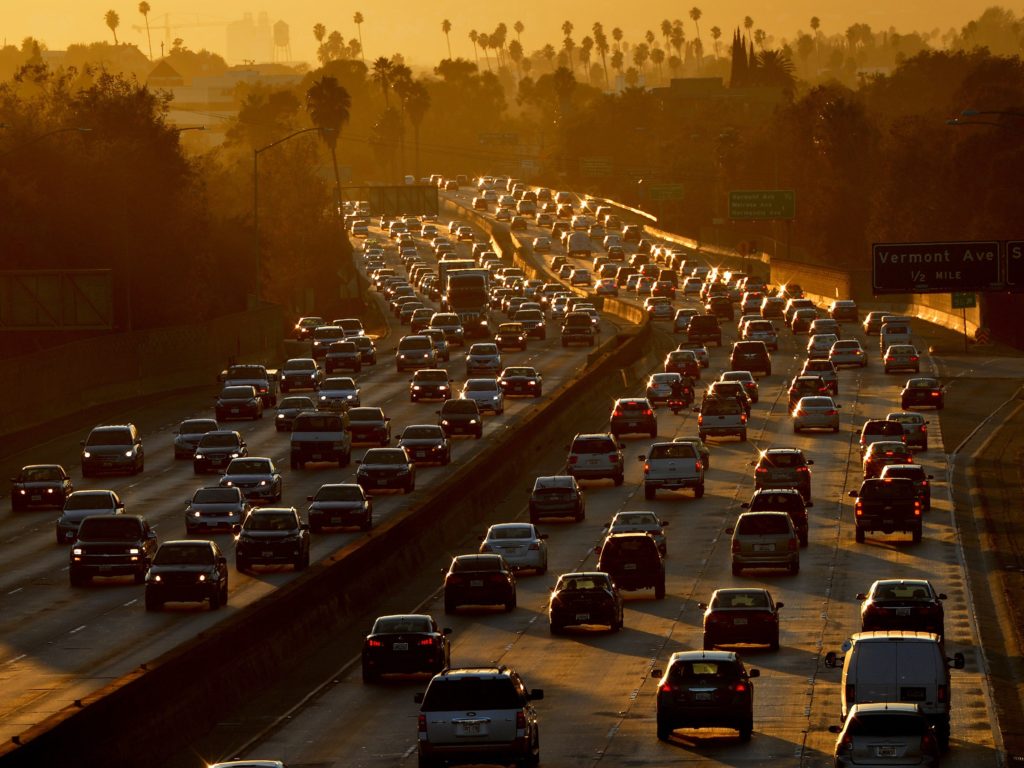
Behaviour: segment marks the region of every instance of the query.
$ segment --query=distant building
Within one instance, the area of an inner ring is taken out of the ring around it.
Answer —
[[[226,30],[227,38],[226,42],[227,58],[228,62],[269,62],[274,60],[274,36],[267,12],[260,12],[255,22],[251,12],[246,12],[241,20],[229,23]]]
[[[160,89],[169,90],[179,87],[184,86],[184,79],[170,64],[162,60],[154,68],[147,77],[146,81],[146,85],[152,90]]]

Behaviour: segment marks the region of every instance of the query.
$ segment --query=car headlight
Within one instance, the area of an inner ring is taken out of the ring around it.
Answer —
[[[134,452],[132,448],[124,452],[125,457],[132,457]]]
[[[322,401],[326,401],[328,399],[326,395],[321,395],[319,399]]]
[[[447,426],[449,423],[450,422],[446,419],[444,419],[440,422],[443,426]]]
[[[77,547],[72,550],[72,554],[76,556],[81,556],[84,554],[84,550],[79,547]]]
[[[277,416],[278,419],[283,419],[285,418],[285,414],[283,413],[278,413]]]
[[[192,516],[197,518],[200,517],[201,517],[201,515],[200,511],[196,510],[192,512]]]
[[[225,487],[232,487],[233,485],[233,481],[229,480],[225,481],[224,482]]]
[[[198,577],[198,581],[201,582],[205,582],[206,580],[206,574],[199,574]]]
[[[87,450],[83,452],[83,457],[86,458],[91,458],[92,455],[90,451]]]
[[[477,419],[470,419],[469,422],[471,424],[475,424],[477,423]]]
[[[163,580],[162,579],[161,575],[157,574],[156,574],[152,576],[151,580],[154,582],[160,582]]]
[[[351,394],[350,394],[346,396],[346,399],[350,399],[348,400],[354,399],[355,395]]]

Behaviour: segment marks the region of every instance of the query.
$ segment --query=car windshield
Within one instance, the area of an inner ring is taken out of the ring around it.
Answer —
[[[355,382],[352,378],[344,377],[334,377],[325,380],[321,389],[347,390],[356,388]]]
[[[261,512],[250,514],[246,520],[245,529],[253,531],[280,531],[295,530],[297,527],[297,521],[295,515],[289,512]]]
[[[316,407],[309,397],[290,397],[282,399],[278,405],[278,410],[293,409],[301,410],[306,409],[312,410]]]
[[[411,439],[439,439],[443,438],[443,430],[439,427],[425,425],[423,426],[412,426],[408,427],[402,432],[402,440]]]
[[[399,617],[384,617],[377,619],[370,634],[429,633],[434,632],[430,619],[425,616],[401,616]]]
[[[385,417],[381,408],[360,407],[358,408],[350,409],[348,413],[350,421],[377,422],[384,421]]]
[[[404,450],[386,450],[388,449],[376,450],[372,449],[367,451],[362,461],[364,464],[387,465],[398,465],[407,464],[408,460]]]
[[[780,452],[764,454],[761,458],[758,466],[767,467],[790,468],[792,467],[803,466],[805,462],[800,454],[796,452]]]
[[[847,728],[847,734],[858,737],[883,738],[916,737],[922,736],[928,727],[927,722],[923,716],[910,714],[879,713],[877,714],[861,714],[852,719]]]
[[[923,582],[887,582],[878,584],[872,592],[871,597],[873,601],[890,600],[927,599],[931,597],[931,591],[927,583]]]
[[[200,448],[220,447],[237,447],[239,443],[237,436],[232,433],[225,434],[217,433],[203,435],[199,445]]]
[[[496,382],[488,380],[468,380],[466,386],[466,391],[488,391],[492,392],[498,389]]]
[[[632,527],[639,526],[660,528],[660,522],[654,513],[646,512],[623,512],[616,516],[612,527],[616,528],[621,527]]]
[[[191,545],[181,544],[160,546],[154,558],[154,565],[213,565],[214,557],[211,546],[198,544]]]
[[[708,660],[689,662],[678,662],[672,666],[668,677],[675,682],[691,682],[708,679],[733,680],[740,676],[738,666],[732,662],[723,662]]]
[[[140,536],[140,525],[138,520],[129,517],[117,516],[118,517],[87,518],[83,523],[79,535],[79,539],[120,541],[136,541]]]
[[[734,400],[718,399],[710,398],[704,401],[701,411],[703,415],[727,415],[738,414],[740,410],[739,404]]]
[[[216,421],[205,420],[187,420],[181,423],[179,430],[179,434],[199,434],[208,432],[217,428]]]
[[[221,398],[226,399],[244,399],[254,397],[254,390],[252,386],[237,386],[235,387],[225,387],[221,393]]]
[[[127,429],[115,429],[113,430],[96,430],[89,434],[86,444],[88,446],[132,445],[131,432]]]
[[[32,467],[24,470],[21,474],[21,480],[25,482],[31,482],[62,481],[63,477],[59,469],[55,467]]]
[[[353,484],[335,484],[331,485],[324,485],[318,490],[313,501],[355,501],[362,502],[364,497],[362,492],[360,486]]]
[[[455,572],[482,571],[498,571],[502,570],[502,562],[500,557],[496,556],[471,556],[467,557],[459,557],[455,558],[452,564],[451,570]]]
[[[907,382],[907,388],[924,388],[926,389],[937,388],[939,385],[938,381],[934,379],[920,378],[922,379],[912,379]]]
[[[532,527],[528,526],[517,526],[513,527],[495,527],[490,530],[487,538],[491,540],[522,539],[532,539],[534,535]]]
[[[112,498],[107,494],[84,494],[74,493],[65,501],[64,510],[106,509],[113,508]]]
[[[442,413],[446,415],[454,413],[461,414],[478,414],[478,409],[477,404],[471,400],[451,400],[446,402],[442,408]]]
[[[449,374],[443,370],[420,370],[414,375],[414,379],[418,382],[434,382],[447,383]]]
[[[498,351],[497,346],[493,344],[474,344],[471,348],[469,352],[470,355],[497,355]]]
[[[284,370],[289,371],[311,371],[316,369],[316,364],[314,360],[310,359],[294,359],[286,362]]]
[[[459,676],[457,677],[438,677],[432,681],[425,694],[421,710],[427,712],[438,712],[453,711],[457,712],[518,709],[524,705],[523,698],[509,678],[491,678]]]
[[[719,592],[711,602],[711,608],[767,608],[769,604],[766,593],[761,590],[744,590],[746,591]]]
[[[918,424],[923,423],[924,418],[918,414],[908,413],[902,413],[898,414],[892,414],[887,417],[887,421],[893,422],[901,425],[904,424]]]
[[[512,377],[532,377],[536,375],[534,368],[520,367],[514,367],[505,369],[503,376],[507,378]]]
[[[827,397],[804,397],[799,402],[799,408],[833,408],[834,404],[831,398]]]
[[[866,482],[862,484],[858,494],[860,498],[868,500],[887,498],[899,498],[908,499],[916,497],[916,491],[913,483],[908,480],[894,479],[875,482]]]
[[[235,488],[203,488],[196,491],[193,497],[193,503],[204,504],[216,503],[237,504],[240,499],[240,492]]]
[[[736,534],[747,535],[762,535],[783,534],[789,532],[789,517],[782,514],[758,514],[754,515],[742,515],[736,530]]]
[[[696,453],[692,445],[685,443],[658,444],[651,447],[649,457],[651,459],[696,459]]]
[[[561,577],[557,589],[560,591],[577,591],[608,590],[610,586],[607,578],[603,576],[595,574],[566,575]]]
[[[924,480],[925,476],[924,468],[919,466],[891,466],[883,468],[882,477],[906,478],[917,481]]]
[[[256,459],[251,460],[243,459],[235,459],[229,464],[228,471],[229,474],[269,474],[271,471],[268,461]]]

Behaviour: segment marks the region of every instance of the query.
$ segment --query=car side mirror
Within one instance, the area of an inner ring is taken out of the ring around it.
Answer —
[[[80,446],[84,447],[85,445],[85,441],[83,440],[81,441],[80,442]]]
[[[750,503],[748,502],[744,502],[739,506],[744,509],[749,509],[750,507]]]
[[[438,415],[441,415],[441,411],[439,410],[438,410],[434,412]]]
[[[414,703],[421,704],[423,701],[424,694],[422,692],[418,692],[414,694]]]
[[[639,462],[643,462],[647,460],[645,459],[648,458],[644,455],[640,455],[636,458]]]
[[[851,498],[856,498],[858,495],[858,491],[854,490],[852,490],[848,492],[848,496]]]
[[[541,534],[540,534],[539,538],[543,540],[545,540],[549,539],[549,534],[545,533]]]
[[[785,604],[785,603],[780,601],[776,603],[776,608],[777,610],[783,608]]]
[[[944,593],[940,593],[937,595],[937,599],[942,600],[946,600],[948,596]]]
[[[310,530],[310,526],[306,523],[301,523],[299,527],[301,531],[308,531]]]
[[[837,725],[829,725],[828,728],[828,732],[834,734],[838,734],[842,732],[842,727]]]
[[[223,556],[218,556],[216,559],[217,564],[220,565],[226,565],[227,563],[227,558]]]
[[[965,658],[963,653],[957,652],[952,659],[952,667],[959,670],[964,669],[965,665]]]
[[[812,465],[815,463],[813,459],[807,459],[806,461],[807,465]]]
[[[734,534],[734,527],[729,527],[725,529],[726,533],[731,535]]]
[[[596,554],[600,555],[601,549],[600,545],[598,545],[593,548],[593,552]]]
[[[664,520],[660,521],[660,527],[665,527],[669,525],[671,521]]]
[[[926,475],[927,479],[934,479],[934,476],[930,474]]]
[[[760,677],[760,670],[756,668],[753,668],[748,671],[748,678],[755,678]]]
[[[698,602],[697,605],[698,609],[706,610],[708,606],[706,603],[702,602]]]
[[[866,593],[861,592],[856,594],[855,599],[860,600],[865,600],[868,598],[867,597]]]
[[[663,670],[659,668],[653,668],[650,673],[651,677],[661,678],[664,674]]]
[[[531,689],[528,693],[528,699],[532,701],[540,700],[544,699],[544,693],[543,689]]]
[[[149,539],[156,539],[157,537],[157,533],[155,530],[149,529],[151,530],[147,531],[146,538]]]
[[[826,668],[834,668],[838,665],[839,659],[837,655],[834,651],[830,651],[826,653],[824,661]]]
[[[231,529],[234,534],[238,534],[241,532],[242,526],[239,524],[233,524],[231,528]]]

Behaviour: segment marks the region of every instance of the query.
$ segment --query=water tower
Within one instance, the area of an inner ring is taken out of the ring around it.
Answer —
[[[273,26],[274,55],[273,57],[274,61],[279,61],[290,62],[292,59],[290,47],[290,34],[289,25],[285,22],[279,19]]]

